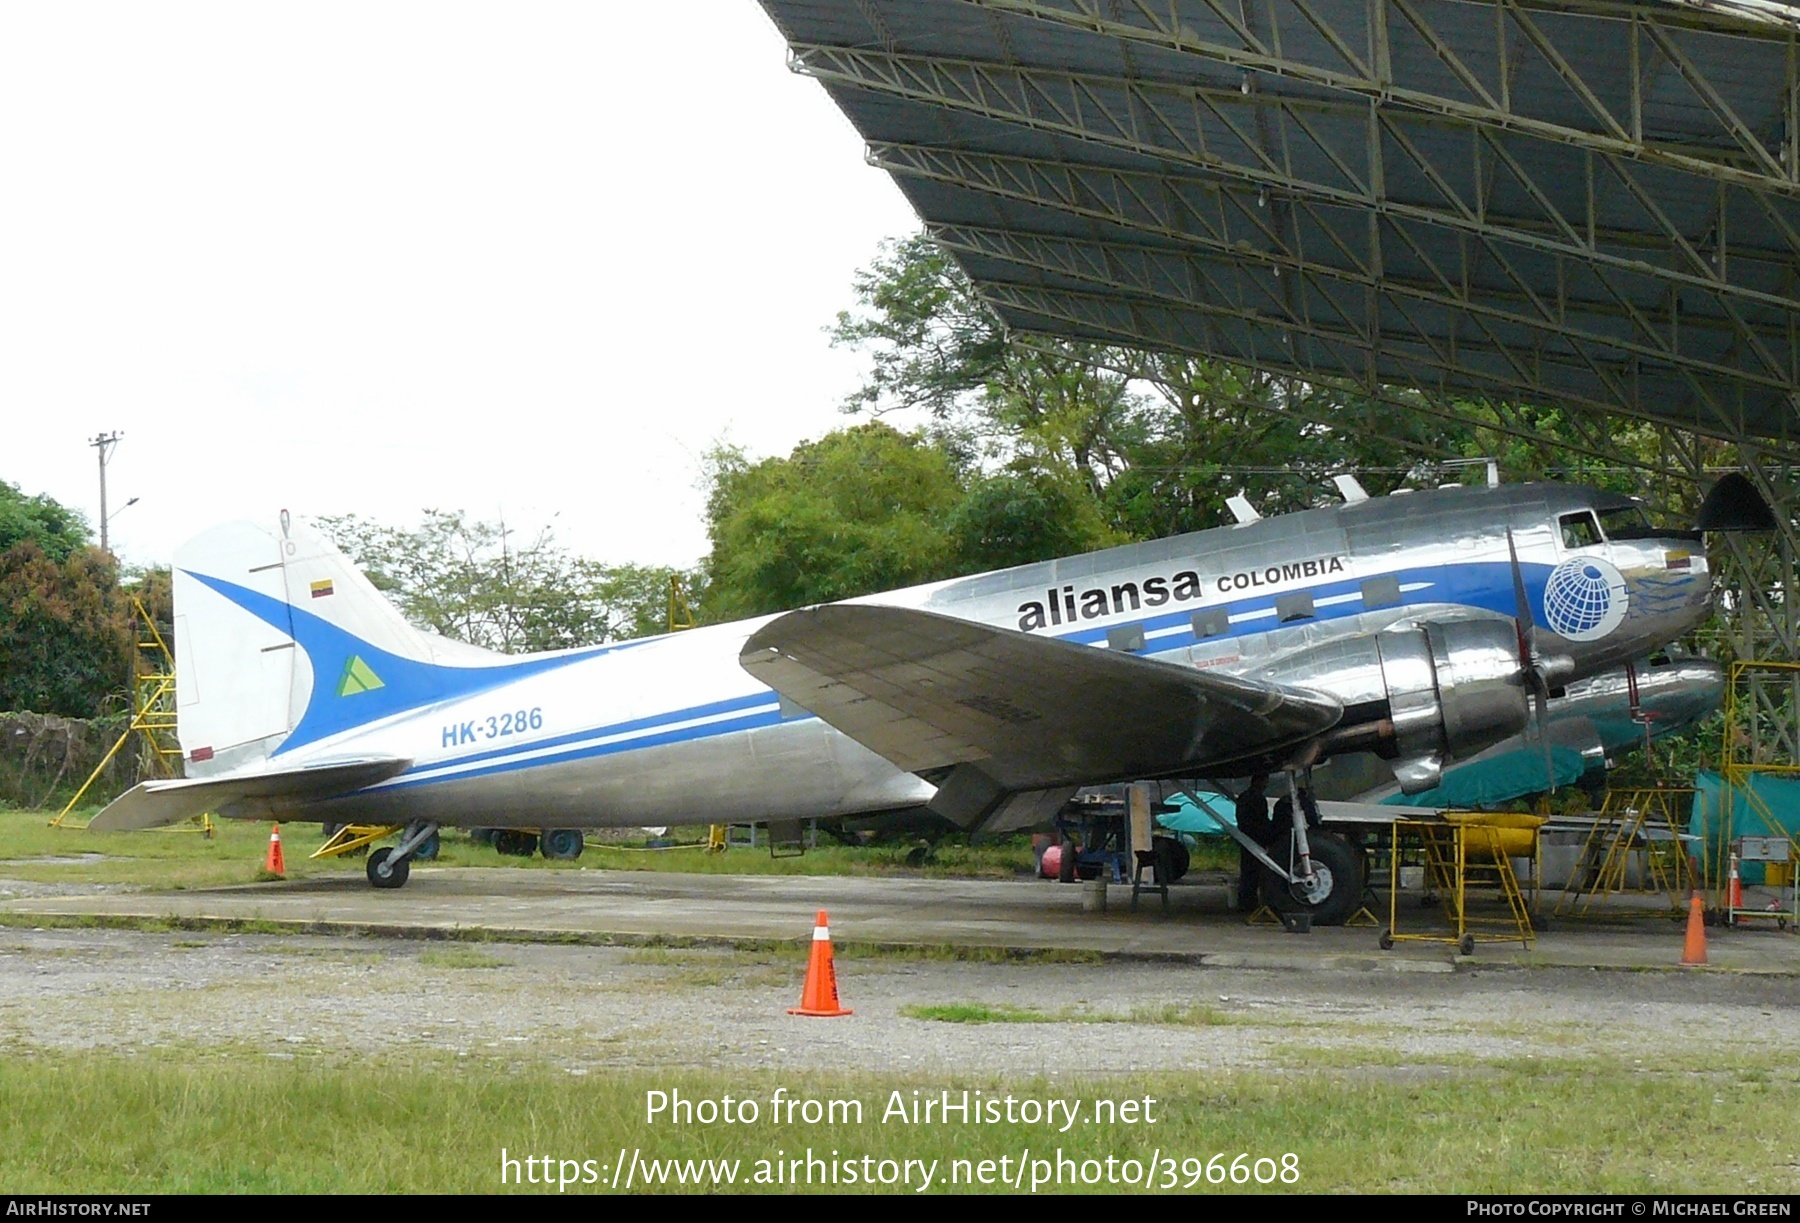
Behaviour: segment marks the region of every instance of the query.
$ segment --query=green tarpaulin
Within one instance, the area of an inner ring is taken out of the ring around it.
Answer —
[[[1447,772],[1440,786],[1417,795],[1396,795],[1383,801],[1388,805],[1464,809],[1482,809],[1494,807],[1525,795],[1541,793],[1546,789],[1544,752],[1534,744],[1528,748],[1457,766]],[[1551,752],[1556,787],[1578,782],[1588,768],[1581,752],[1553,745]]]
[[[1718,874],[1713,868],[1726,862],[1730,851],[1728,841],[1747,836],[1794,835],[1800,828],[1800,780],[1753,773],[1744,786],[1733,787],[1730,797],[1730,828],[1725,827],[1726,784],[1719,774],[1702,770],[1695,777],[1696,798],[1687,830],[1705,843],[1710,873]],[[1745,884],[1758,885],[1764,881],[1761,862],[1741,863],[1740,878]]]

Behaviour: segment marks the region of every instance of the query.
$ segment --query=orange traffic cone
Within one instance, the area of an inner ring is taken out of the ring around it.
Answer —
[[[1681,963],[1685,965],[1706,965],[1708,961],[1704,923],[1704,907],[1701,895],[1697,892],[1692,893],[1686,931],[1684,950]]]
[[[841,1007],[836,980],[826,911],[820,910],[817,915],[810,958],[800,1007],[789,1008],[788,1014],[818,1017],[846,1016],[852,1014],[851,1010]]]
[[[264,869],[267,873],[279,876],[285,876],[284,860],[279,831],[279,824],[272,826],[271,836]]]
[[[1727,908],[1734,911],[1744,907],[1743,892],[1739,872],[1737,855],[1733,853],[1730,857],[1729,884],[1727,899]]]

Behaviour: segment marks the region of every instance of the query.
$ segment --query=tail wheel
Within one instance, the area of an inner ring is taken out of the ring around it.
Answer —
[[[1336,835],[1321,831],[1309,833],[1308,842],[1315,876],[1310,886],[1301,882],[1291,883],[1262,868],[1261,893],[1263,902],[1278,912],[1310,912],[1312,923],[1319,926],[1341,925],[1360,908],[1364,887],[1360,857],[1352,847]]]
[[[366,866],[366,874],[371,885],[380,889],[397,889],[406,884],[410,871],[409,862],[405,859],[390,861],[394,854],[393,848],[383,848],[370,853]]]

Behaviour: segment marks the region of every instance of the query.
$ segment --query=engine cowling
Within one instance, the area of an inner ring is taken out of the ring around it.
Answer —
[[[1529,699],[1520,665],[1516,632],[1504,621],[1451,621],[1382,632],[1376,638],[1393,730],[1393,750],[1403,764],[1395,769],[1405,793],[1417,793],[1435,786],[1442,760],[1465,758],[1524,730],[1530,718]]]

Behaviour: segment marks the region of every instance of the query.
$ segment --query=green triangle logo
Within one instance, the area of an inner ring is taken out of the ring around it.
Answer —
[[[384,687],[384,683],[361,657],[352,655],[346,663],[336,691],[338,696],[343,697],[367,692]]]

